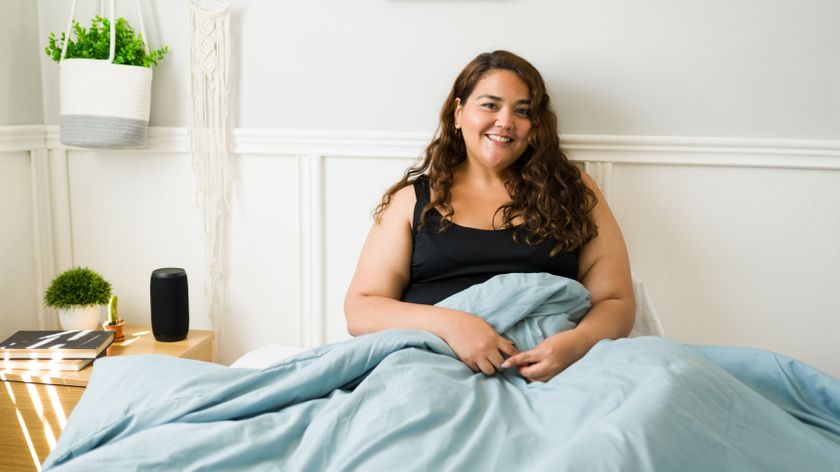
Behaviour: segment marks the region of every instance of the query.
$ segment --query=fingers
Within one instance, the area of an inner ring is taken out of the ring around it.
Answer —
[[[531,364],[531,365],[519,367],[517,371],[521,376],[531,381],[543,382],[547,382],[553,378],[563,370],[554,365],[549,360],[544,360]]]
[[[496,371],[496,367],[489,359],[485,359],[478,362],[478,366],[481,371],[487,376],[491,376],[495,375]]]
[[[504,359],[499,351],[493,350],[487,357],[482,360],[477,362],[480,371],[489,376],[495,375],[497,372],[501,370],[501,365]]]
[[[490,353],[488,359],[492,364],[496,372],[501,371],[501,364],[503,363],[504,359],[502,355],[498,350],[494,350],[494,351]]]
[[[525,366],[520,366],[517,370],[520,375],[533,381],[545,375],[545,367],[541,361],[537,363],[532,364]]]
[[[546,382],[555,375],[549,362],[545,359],[539,359],[537,353],[530,351],[519,353],[503,361],[500,351],[494,351],[487,357],[479,361],[471,362],[467,364],[475,373],[481,372],[488,376],[492,376],[503,369],[511,367],[517,368],[517,372],[523,377],[531,381]]]
[[[489,376],[494,375],[506,367],[504,355],[506,355],[510,358],[521,354],[510,340],[497,335],[497,341],[495,347],[488,346],[481,349],[480,354],[471,356],[464,356],[461,360],[475,373],[481,372]],[[523,362],[527,362],[526,358]]]
[[[540,359],[538,355],[533,351],[527,351],[508,358],[501,366],[501,368],[516,367],[519,375],[531,381],[545,382],[551,379],[553,376],[550,371],[550,364],[544,359]]]
[[[535,362],[534,355],[532,351],[527,351],[511,356],[501,364],[501,368],[506,368],[510,367],[527,365]]]
[[[500,341],[498,345],[499,350],[506,354],[510,357],[517,355],[519,352],[511,341],[505,338],[500,337]]]

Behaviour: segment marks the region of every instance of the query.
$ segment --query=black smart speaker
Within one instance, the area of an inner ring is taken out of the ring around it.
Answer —
[[[180,341],[186,337],[189,330],[189,309],[187,276],[185,271],[180,268],[161,268],[153,271],[150,283],[151,317],[153,335],[156,340],[166,342]]]

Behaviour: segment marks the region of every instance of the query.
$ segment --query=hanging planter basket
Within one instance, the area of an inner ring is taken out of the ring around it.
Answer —
[[[152,69],[147,67],[117,64],[95,59],[65,59],[60,65],[61,142],[66,145],[89,147],[140,147],[146,145],[151,97]]]
[[[152,68],[133,65],[115,64],[116,30],[114,15],[114,0],[110,1],[110,51],[108,60],[65,58],[70,32],[76,9],[76,1],[74,0],[59,63],[60,69],[60,140],[64,145],[99,148],[131,148],[142,147],[146,145],[151,100]],[[137,6],[144,45],[147,55],[149,50],[138,1]]]

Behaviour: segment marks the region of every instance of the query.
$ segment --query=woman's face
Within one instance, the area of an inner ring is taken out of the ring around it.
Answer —
[[[469,165],[479,165],[498,171],[502,171],[516,161],[527,148],[529,134],[531,129],[529,89],[525,82],[513,71],[498,69],[490,72],[477,83],[471,94],[463,104],[456,98],[455,127],[461,129],[466,148]]]

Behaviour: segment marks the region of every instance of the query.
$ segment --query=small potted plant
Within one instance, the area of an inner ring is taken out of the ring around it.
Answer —
[[[111,285],[99,274],[92,270],[85,267],[76,267],[63,272],[54,278],[45,292],[44,301],[46,306],[58,310],[61,327],[65,330],[93,330],[98,329],[101,307],[107,303],[111,294]]]
[[[150,50],[143,28],[142,15],[140,19],[141,33],[137,33],[124,18],[115,19],[112,9],[110,19],[98,15],[93,18],[89,29],[85,29],[75,19],[75,2],[67,30],[58,37],[51,32],[44,52],[59,64],[60,103],[61,113],[61,142],[67,145],[112,148],[141,147],[146,143],[151,101],[152,68],[168,53],[168,45],[156,50]],[[71,30],[76,39],[71,38]],[[112,36],[116,40],[111,44]]]
[[[114,331],[115,337],[113,342],[120,342],[124,340],[123,328],[126,322],[120,318],[117,307],[118,299],[117,295],[111,295],[108,307],[108,321],[102,324],[104,329],[110,331]]]

